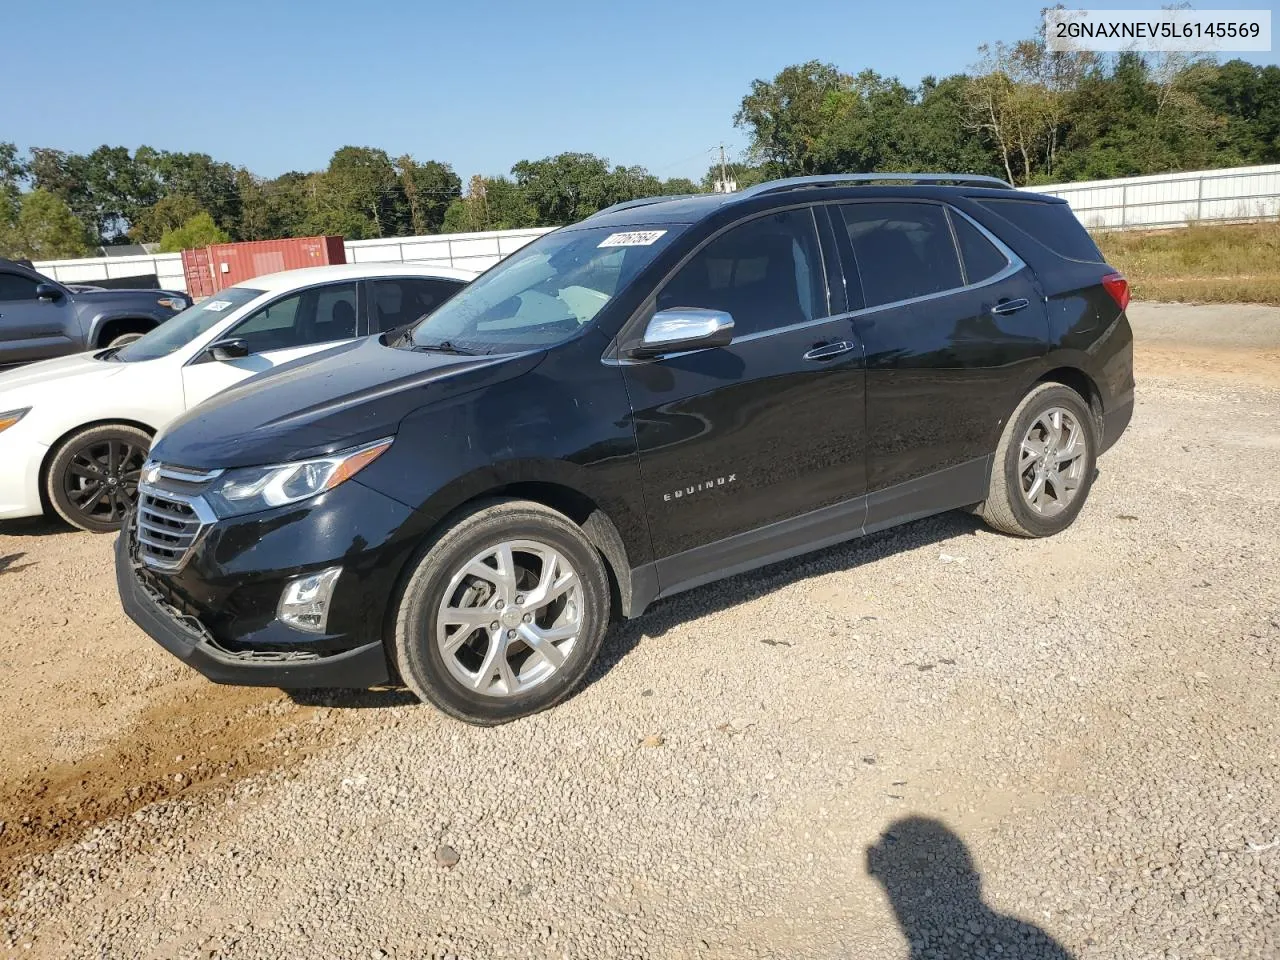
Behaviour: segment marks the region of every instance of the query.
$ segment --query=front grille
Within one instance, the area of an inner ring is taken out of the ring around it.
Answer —
[[[221,471],[201,472],[165,466],[148,462],[143,469],[144,480],[139,485],[135,532],[139,558],[150,568],[172,571],[182,568],[201,533],[216,519],[198,493]]]
[[[156,492],[140,490],[137,517],[137,538],[140,556],[148,565],[161,569],[177,569],[182,565],[204,526],[191,502],[171,498]]]

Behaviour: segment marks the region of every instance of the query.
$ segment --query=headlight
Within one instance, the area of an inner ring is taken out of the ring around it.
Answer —
[[[222,474],[205,496],[219,518],[246,514],[296,502],[334,488],[349,479],[371,463],[391,446],[393,438],[387,438],[325,457],[269,466],[232,469]]]
[[[0,414],[0,433],[19,422],[31,409],[31,408],[25,408],[1,413]]]
[[[162,298],[158,298],[157,303],[174,311],[179,312],[186,309],[188,305],[186,301],[180,298],[172,297],[166,297]]]

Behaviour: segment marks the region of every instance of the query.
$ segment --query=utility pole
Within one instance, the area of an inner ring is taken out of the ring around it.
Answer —
[[[725,154],[723,142],[721,142],[719,146],[721,177],[722,184],[727,184],[727,180],[725,158]]]
[[[737,183],[728,179],[724,146],[722,142],[719,146],[720,162],[720,178],[715,185],[715,192],[720,193],[727,193],[736,191],[737,187]]]

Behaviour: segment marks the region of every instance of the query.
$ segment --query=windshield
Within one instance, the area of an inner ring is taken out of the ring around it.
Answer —
[[[472,283],[419,323],[400,346],[477,353],[511,352],[544,347],[566,340],[591,322],[603,307],[683,228],[677,224],[666,224],[653,228],[603,228],[562,230],[549,234],[522,248]]]
[[[261,289],[235,286],[223,290],[183,311],[155,328],[139,339],[127,345],[114,354],[110,359],[130,362],[156,359],[170,354],[202,335],[231,313],[263,294]]]

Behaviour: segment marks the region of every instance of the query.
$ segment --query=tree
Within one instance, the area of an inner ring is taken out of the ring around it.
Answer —
[[[407,155],[397,158],[396,167],[402,188],[408,203],[410,228],[414,236],[441,232],[447,210],[452,202],[461,197],[461,181],[451,165],[434,160],[419,164]]]
[[[133,224],[129,232],[130,239],[137,243],[158,242],[163,235],[178,228],[202,212],[206,212],[195,198],[182,194],[177,194],[164,197],[142,212]]]
[[[631,199],[644,194],[636,192],[641,177],[640,168],[610,170],[608,161],[592,154],[564,153],[535,161],[523,160],[511,167],[516,184],[533,210],[537,223],[543,225],[564,225],[578,221],[622,199]]]
[[[20,159],[15,143],[10,142],[0,142],[0,193],[12,206],[16,217],[16,207],[23,183],[27,180],[28,172],[27,164]]]
[[[168,253],[204,247],[214,244],[230,242],[230,236],[218,227],[209,213],[201,212],[184,223],[181,227],[167,231],[160,240],[159,251]]]
[[[72,258],[88,256],[92,251],[92,240],[85,228],[62,199],[50,191],[38,189],[22,195],[15,217],[12,211],[12,204],[6,199],[3,204],[9,206],[8,225],[0,223],[0,255],[37,260]],[[0,211],[0,222],[6,218],[4,212]]]
[[[210,213],[213,219],[223,230],[234,233],[238,230],[241,198],[238,186],[236,169],[230,164],[216,161],[207,154],[156,151],[148,147],[140,147],[135,154],[135,163],[153,175],[163,196],[181,195],[194,199],[200,208]]]
[[[366,147],[344,146],[334,153],[327,170],[312,177],[308,187],[308,227],[313,233],[339,235],[353,240],[406,234],[410,223],[408,202],[403,187],[385,151]]]
[[[442,226],[442,232],[451,233],[520,228],[538,225],[537,214],[518,185],[504,177],[487,178],[477,175],[471,178],[466,196],[453,201],[446,212]]]
[[[825,138],[832,118],[833,96],[845,88],[850,80],[833,65],[809,60],[803,64],[786,67],[771,81],[755,80],[734,117],[735,125],[748,130],[752,136],[748,153],[754,161],[765,165],[769,177],[805,175],[819,172],[817,145]]]

